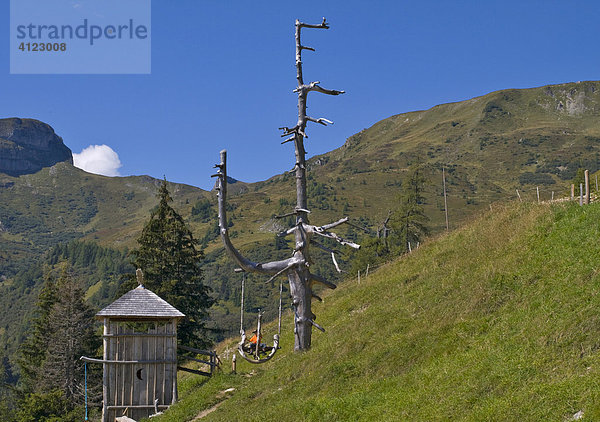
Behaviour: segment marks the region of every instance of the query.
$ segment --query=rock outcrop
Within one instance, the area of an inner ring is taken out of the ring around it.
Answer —
[[[12,176],[35,173],[45,167],[51,166],[57,163],[67,161],[73,164],[72,152],[63,142],[62,138],[58,136],[50,126],[37,120],[31,119],[9,118],[0,120],[0,172]]]

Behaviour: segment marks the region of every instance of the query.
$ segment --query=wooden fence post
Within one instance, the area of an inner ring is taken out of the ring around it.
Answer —
[[[537,196],[537,201],[539,204],[540,200],[539,187],[536,186]]]
[[[360,284],[360,270],[358,270],[358,275],[357,273],[358,279],[358,284]]]
[[[448,232],[449,228],[448,212],[447,199],[446,187],[445,176],[445,169],[443,166],[443,180],[444,200],[444,205],[445,215],[446,229]]]
[[[234,352],[232,359],[232,373],[235,374],[236,374],[236,355]]]
[[[571,184],[571,199],[573,202],[574,198],[575,186],[574,184]]]
[[[580,183],[580,206],[584,205],[583,204],[583,185],[584,184]]]
[[[590,203],[590,195],[589,176],[589,170],[585,170],[584,174],[585,186],[585,203],[586,205]]]
[[[516,192],[520,202],[522,201],[522,199],[518,190],[517,188],[516,191]]]

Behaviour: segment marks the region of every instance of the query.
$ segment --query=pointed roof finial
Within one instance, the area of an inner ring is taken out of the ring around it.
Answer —
[[[143,273],[141,269],[139,267],[136,271],[136,275],[137,281],[139,285],[139,287],[144,287],[143,284]]]

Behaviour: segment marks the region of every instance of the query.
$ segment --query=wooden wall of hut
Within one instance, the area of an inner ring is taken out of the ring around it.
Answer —
[[[103,422],[113,422],[116,417],[124,415],[137,420],[147,417],[155,412],[155,399],[158,410],[163,410],[177,401],[177,357],[176,353],[177,341],[177,319],[169,319],[160,321],[136,320],[119,320],[104,318],[104,372],[103,379],[104,393]]]

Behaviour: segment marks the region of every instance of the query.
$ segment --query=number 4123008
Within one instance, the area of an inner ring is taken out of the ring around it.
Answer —
[[[43,51],[50,52],[67,51],[67,43],[21,43],[18,48],[20,50],[24,52],[34,51],[38,51],[43,52]]]

